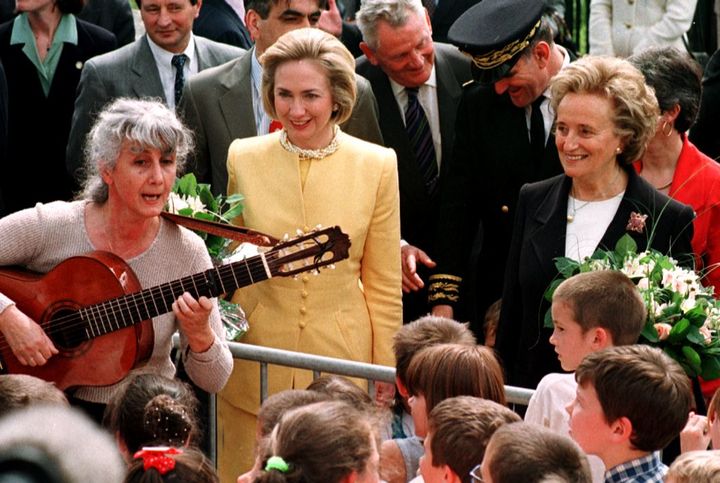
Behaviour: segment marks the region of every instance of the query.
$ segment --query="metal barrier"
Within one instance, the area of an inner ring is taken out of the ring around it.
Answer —
[[[234,359],[239,359],[259,362],[259,366],[261,385],[260,389],[261,402],[268,397],[267,378],[269,364],[299,368],[313,371],[314,377],[319,377],[321,373],[328,373],[345,376],[367,379],[372,394],[374,381],[395,382],[395,369],[391,367],[345,360],[248,344],[229,342],[229,347]],[[209,408],[208,429],[209,445],[208,452],[212,460],[216,462],[216,410],[215,397],[210,397]],[[534,390],[510,386],[505,386],[507,400],[509,404],[527,406]],[[176,334],[175,339],[176,345],[178,340]]]

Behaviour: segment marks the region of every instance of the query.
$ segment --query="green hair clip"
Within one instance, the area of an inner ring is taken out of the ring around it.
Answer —
[[[288,463],[280,456],[273,456],[268,459],[265,467],[265,471],[276,470],[282,473],[287,473],[290,467]]]

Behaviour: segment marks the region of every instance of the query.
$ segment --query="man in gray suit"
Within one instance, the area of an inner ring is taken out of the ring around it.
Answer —
[[[201,181],[210,182],[214,193],[225,193],[227,188],[227,171],[226,164],[228,148],[234,139],[266,134],[275,126],[263,109],[260,93],[262,71],[258,58],[285,32],[299,28],[316,26],[327,0],[246,0],[246,25],[255,43],[255,47],[236,60],[201,73],[186,84],[179,109],[189,127],[196,133],[196,155],[193,170]],[[370,142],[383,144],[377,118],[377,104],[367,80],[358,77],[358,95],[351,119],[340,126],[345,132]]]
[[[240,56],[244,51],[236,47],[214,42],[192,34],[192,25],[201,8],[202,0],[137,0],[146,33],[134,42],[119,49],[91,59],[84,66],[78,87],[66,159],[68,171],[77,178],[84,159],[83,152],[86,137],[91,128],[97,114],[107,103],[118,97],[148,97],[161,98],[171,107],[175,106],[177,96],[181,92],[183,80],[202,70],[227,62]],[[184,63],[178,64],[173,58],[184,54]]]
[[[433,42],[430,19],[420,0],[364,0],[355,18],[364,38],[359,46],[365,55],[357,60],[356,72],[369,80],[380,107],[380,127],[386,146],[394,149],[397,155],[399,181],[403,264],[403,303],[404,321],[409,322],[429,312],[426,290],[420,276],[426,276],[424,265],[432,266],[434,224],[439,203],[437,186],[443,176],[443,167],[452,155],[457,108],[462,94],[462,84],[471,79],[470,60],[454,46]],[[425,143],[413,141],[423,137],[413,131],[412,120],[418,111],[413,109],[410,96],[423,113],[429,127]],[[424,152],[431,147],[432,153]],[[419,158],[424,155],[428,161]]]

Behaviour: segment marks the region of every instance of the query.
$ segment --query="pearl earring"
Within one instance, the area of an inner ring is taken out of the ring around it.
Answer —
[[[622,153],[622,149],[619,147],[617,147],[616,150],[616,154],[620,154]]]

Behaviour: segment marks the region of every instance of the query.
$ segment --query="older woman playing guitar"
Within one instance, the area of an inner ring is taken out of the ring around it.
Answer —
[[[172,334],[179,329],[183,361],[190,378],[205,391],[215,392],[223,387],[232,369],[232,357],[225,342],[216,301],[184,287],[155,299],[153,293],[147,294],[150,298],[121,298],[85,309],[75,310],[88,302],[82,300],[90,288],[102,291],[108,283],[97,274],[85,275],[84,269],[95,260],[79,256],[96,250],[123,286],[136,277],[137,288],[150,287],[209,269],[212,265],[203,241],[190,231],[162,218],[161,214],[176,177],[192,147],[191,135],[170,110],[158,102],[126,99],[118,99],[102,112],[89,137],[87,151],[87,177],[82,198],[75,201],[40,204],[0,219],[0,266],[19,266],[37,273],[46,273],[68,258],[75,257],[76,266],[53,278],[59,294],[53,303],[32,284],[16,290],[9,283],[0,285],[0,349],[3,355],[0,368],[3,373],[13,357],[17,366],[39,371],[41,377],[54,377],[51,366],[59,362],[58,379],[75,372],[94,380],[61,382],[60,387],[75,386],[74,398],[92,408],[94,403],[107,404],[125,374],[117,368],[122,365],[136,372],[152,372],[172,377],[174,369],[170,356]],[[41,320],[34,320],[18,308],[25,296],[56,312],[53,336]],[[147,349],[128,350],[119,343],[105,336],[88,343],[91,338],[127,325],[117,334],[130,332],[129,338],[145,344]],[[67,287],[77,283],[87,287],[75,295],[78,303],[68,300]],[[135,316],[153,320],[145,326],[127,322]],[[72,358],[80,358],[82,368],[71,367]],[[110,356],[117,350],[121,350],[115,363]],[[81,327],[70,322],[91,321]],[[97,358],[81,359],[94,351]],[[194,282],[194,278],[183,278],[180,282]],[[104,299],[119,295],[111,292]]]

